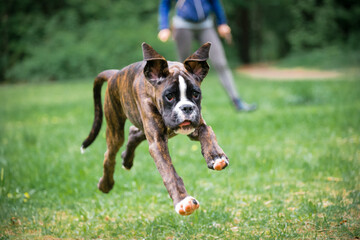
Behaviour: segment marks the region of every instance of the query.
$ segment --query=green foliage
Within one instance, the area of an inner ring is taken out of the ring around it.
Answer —
[[[199,143],[190,141],[186,136],[178,136],[169,140],[169,147],[175,168],[184,181],[189,193],[200,201],[200,209],[191,216],[183,217],[176,214],[154,163],[149,154],[147,142],[142,143],[137,150],[133,169],[126,171],[121,168],[120,153],[117,158],[114,189],[108,194],[103,194],[97,190],[96,185],[102,173],[103,154],[106,148],[104,136],[104,125],[97,139],[84,155],[80,154],[80,145],[90,129],[93,116],[92,81],[80,81],[33,84],[5,85],[0,86],[0,127],[0,239],[47,239],[56,238],[89,239],[324,239],[355,239],[360,237],[360,174],[360,129],[359,125],[360,91],[359,76],[351,80],[346,76],[336,81],[270,81],[252,80],[242,76],[235,76],[244,98],[250,102],[255,99],[259,105],[258,111],[248,114],[236,113],[214,74],[210,73],[203,83],[203,116],[216,133],[218,141],[230,158],[230,165],[226,170],[219,172],[208,170],[202,156]]]
[[[224,6],[229,19],[229,24],[232,28],[232,32],[236,43],[234,47],[238,50],[239,54],[248,51],[251,62],[274,60],[284,56],[290,51],[290,44],[287,38],[290,31],[293,27],[292,15],[290,10],[292,6],[291,1],[284,0],[268,1],[264,0],[244,1],[232,0],[224,2]],[[242,46],[245,40],[249,42],[249,46]]]
[[[104,20],[100,21],[93,21],[89,24],[78,31],[74,35],[74,30],[60,30],[53,31],[54,28],[50,28],[50,39],[42,45],[32,48],[30,52],[31,57],[27,58],[21,63],[15,66],[9,73],[9,78],[20,79],[42,79],[46,78],[55,79],[69,79],[90,77],[94,77],[98,73],[106,69],[114,68],[118,69],[124,67],[130,63],[142,60],[142,56],[141,45],[142,41],[153,42],[151,36],[149,39],[150,32],[155,33],[156,29],[152,28],[148,25],[140,25],[136,28],[143,33],[143,37],[139,37],[139,34],[130,30],[135,26],[124,26],[121,20],[113,20],[109,22]]]
[[[293,50],[297,52],[310,49],[322,47],[332,44],[339,43],[341,40],[341,25],[336,24],[336,20],[338,11],[334,0],[317,1],[315,0],[307,0],[305,1],[296,1],[293,8],[291,9],[294,22],[294,26],[289,35],[289,40],[292,46]]]
[[[100,71],[111,68],[120,68],[132,62],[142,60],[140,48],[141,42],[148,42],[161,52],[166,52],[169,59],[176,60],[176,53],[173,42],[163,44],[157,38],[158,1],[122,0],[115,1],[81,0],[47,1],[43,0],[12,0],[0,5],[0,36],[1,40],[0,51],[0,82],[31,81],[38,81],[94,77]],[[251,1],[239,0],[229,0],[223,2],[234,37],[234,45],[226,46],[230,64],[235,67],[241,62],[246,63],[275,60],[290,55],[321,49],[327,50],[330,46],[358,50],[360,38],[360,2],[351,0],[255,0]]]
[[[161,44],[156,40],[157,30],[157,3],[150,1],[145,2],[141,1],[81,1],[69,0],[60,8],[55,10],[52,16],[43,16],[37,13],[17,13],[18,17],[25,15],[31,21],[27,22],[16,21],[22,28],[13,32],[25,32],[15,47],[22,48],[15,51],[24,55],[24,57],[16,57],[16,62],[9,64],[11,68],[7,72],[6,78],[12,81],[18,80],[22,81],[50,79],[54,80],[93,77],[102,70],[112,68],[122,68],[130,63],[142,60],[141,43],[145,41],[152,45],[158,46]],[[173,44],[165,44],[160,48],[160,52],[167,52],[168,59],[175,60],[174,48]]]
[[[294,53],[308,52],[312,50],[325,49],[335,45],[340,48],[346,48],[359,49],[360,33],[359,29],[360,19],[360,2],[349,0],[344,1],[338,0],[295,0],[289,1],[285,0],[271,1],[262,0],[246,1],[231,0],[224,3],[226,9],[229,17],[229,22],[232,28],[239,54],[248,51],[248,56],[253,62],[275,60]]]

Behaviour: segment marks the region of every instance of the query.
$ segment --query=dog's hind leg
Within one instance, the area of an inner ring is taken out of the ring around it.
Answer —
[[[124,127],[126,118],[122,111],[121,106],[113,104],[113,99],[109,99],[109,94],[106,94],[104,108],[105,112],[105,116],[107,121],[106,135],[107,151],[105,152],[103,166],[103,175],[98,184],[98,187],[102,192],[107,193],[111,190],[114,184],[114,180],[113,176],[115,168],[116,161],[115,161],[117,153],[124,142]]]
[[[146,139],[145,134],[139,129],[134,126],[131,126],[129,131],[129,135],[128,142],[126,148],[126,149],[122,154],[121,156],[123,160],[123,162],[122,164],[125,169],[130,170],[133,165],[133,162],[135,150],[138,145],[143,141]]]

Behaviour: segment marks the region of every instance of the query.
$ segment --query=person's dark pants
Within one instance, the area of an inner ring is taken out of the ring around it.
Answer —
[[[183,62],[192,52],[192,43],[194,39],[198,41],[201,45],[207,42],[211,42],[212,44],[210,51],[209,57],[213,67],[214,67],[218,74],[221,82],[228,94],[232,100],[240,98],[239,97],[236,90],[232,73],[228,66],[224,50],[221,42],[214,28],[208,28],[204,29],[197,30],[185,29],[174,29],[174,39],[177,45],[178,54],[180,62]]]

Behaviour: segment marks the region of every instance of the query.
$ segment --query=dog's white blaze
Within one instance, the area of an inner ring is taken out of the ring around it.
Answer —
[[[180,102],[183,101],[188,101],[187,97],[186,99],[186,94],[187,86],[183,77],[181,76],[179,76],[179,82],[180,98]]]
[[[177,107],[179,107],[186,104],[193,105],[193,104],[186,96],[187,86],[185,81],[183,77],[181,76],[179,76],[179,86],[180,96],[180,100],[177,104]]]
[[[178,113],[178,117],[181,119],[185,120],[185,118],[184,114],[181,110],[181,106],[186,105],[194,105],[186,96],[187,86],[185,81],[183,77],[181,76],[179,76],[179,86],[180,96],[180,100],[175,107],[175,111]],[[178,133],[176,134],[181,134],[186,135],[190,134],[196,129],[191,128],[186,130],[181,128],[174,132]],[[192,113],[195,114],[195,113],[196,112]]]

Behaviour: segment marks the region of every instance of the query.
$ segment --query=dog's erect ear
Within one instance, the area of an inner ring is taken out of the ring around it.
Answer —
[[[203,45],[194,53],[186,59],[183,63],[187,71],[193,74],[197,80],[201,82],[206,76],[209,70],[209,66],[206,61],[209,57],[209,52],[211,44],[212,43],[208,42]]]
[[[169,75],[169,71],[167,62],[165,58],[158,53],[149,45],[145,43],[142,44],[143,54],[143,59],[147,62],[145,66],[143,71],[146,78],[153,86],[155,86],[159,84]]]

